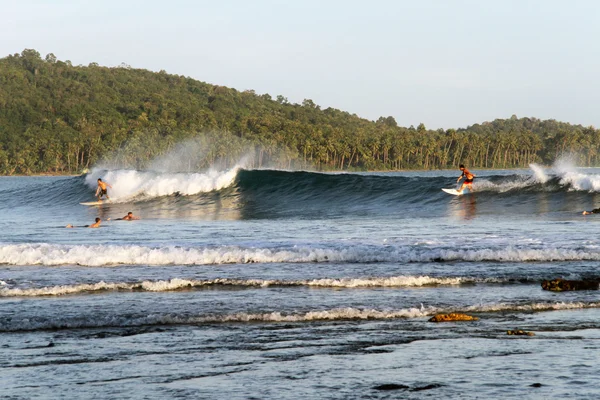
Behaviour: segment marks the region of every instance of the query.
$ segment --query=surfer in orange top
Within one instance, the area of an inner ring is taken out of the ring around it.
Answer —
[[[110,199],[107,193],[107,187],[109,187],[112,189],[111,185],[105,182],[103,182],[101,178],[98,178],[97,183],[98,181],[98,185],[95,196],[98,198],[98,201],[101,201],[102,196],[105,195],[107,200],[109,200]]]
[[[461,186],[457,191],[460,193],[467,187],[472,192],[473,192],[472,185],[475,175],[470,172],[462,163],[459,167],[459,168],[462,172],[461,176],[457,179],[457,182],[464,178],[465,179]]]

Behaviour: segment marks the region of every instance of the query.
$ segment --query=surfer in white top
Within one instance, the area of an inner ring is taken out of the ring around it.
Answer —
[[[469,191],[473,192],[472,185],[475,175],[470,172],[463,164],[460,164],[459,168],[462,172],[461,176],[457,179],[457,184],[461,179],[465,179],[461,186],[457,191],[461,194],[463,190],[468,187]]]

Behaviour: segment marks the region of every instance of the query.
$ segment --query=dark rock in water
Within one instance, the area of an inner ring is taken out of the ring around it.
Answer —
[[[546,280],[542,281],[541,285],[544,290],[555,291],[563,291],[586,290],[598,290],[600,282],[596,280],[567,280],[559,278],[552,280]]]
[[[53,347],[55,346],[53,342],[49,342],[49,344],[45,347],[50,347],[48,348]]]
[[[424,386],[420,387],[416,387],[410,390],[413,391],[420,391],[433,389],[441,387],[443,385],[437,384],[431,384]]]
[[[518,329],[514,330],[509,330],[507,331],[507,335],[520,335],[529,336],[533,336],[536,335],[532,332],[525,331]]]
[[[407,389],[410,387],[405,385],[399,384],[383,384],[373,388],[373,389],[378,390],[386,391],[393,390],[402,390]]]
[[[531,387],[538,388],[544,386],[540,383],[534,383],[529,386]]]

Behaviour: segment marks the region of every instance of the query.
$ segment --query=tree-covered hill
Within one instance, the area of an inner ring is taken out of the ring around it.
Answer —
[[[398,127],[393,117],[382,117],[373,122],[333,108],[322,109],[308,98],[301,104],[291,104],[282,96],[258,95],[251,91],[239,91],[194,80],[186,77],[122,66],[114,68],[103,67],[93,63],[87,66],[74,66],[49,54],[43,59],[34,49],[0,59],[0,174],[67,173],[79,172],[108,156],[121,164],[139,168],[188,139],[201,137],[208,144],[198,169],[219,162],[233,163],[247,152],[255,153],[254,166],[311,167],[328,170],[353,169],[416,169],[455,168],[460,162],[476,168],[523,167],[532,162],[550,163],[563,153],[574,153],[581,165],[599,165],[600,130],[550,120],[544,121],[532,118],[497,120],[474,125],[465,129],[427,130],[423,124],[415,128]]]

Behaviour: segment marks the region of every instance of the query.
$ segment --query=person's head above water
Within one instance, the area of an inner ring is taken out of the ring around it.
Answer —
[[[129,211],[126,215],[121,218],[118,218],[118,220],[124,220],[128,221],[135,220],[141,219],[140,218],[134,215],[133,212]]]
[[[461,170],[466,168],[465,167],[463,164],[460,164],[459,166],[459,170],[460,168]]]
[[[96,180],[100,182],[103,180],[100,178],[99,178]]]

